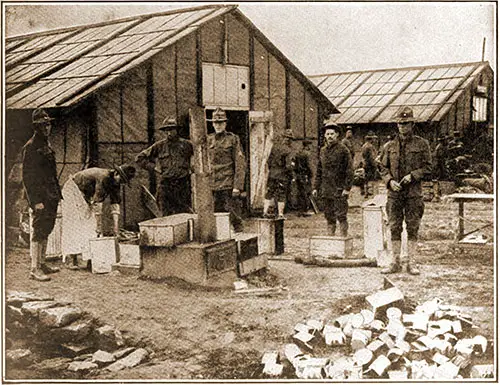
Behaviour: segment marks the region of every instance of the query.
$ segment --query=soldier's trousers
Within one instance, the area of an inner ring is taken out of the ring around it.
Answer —
[[[327,221],[329,225],[335,225],[337,220],[341,223],[347,223],[348,201],[348,196],[337,196],[339,197],[327,198],[323,198],[324,204],[324,214]]]
[[[232,197],[232,190],[222,190],[218,191],[213,191],[214,203],[214,208],[215,212],[230,212],[230,221],[236,231],[241,231],[242,227],[241,209],[241,205],[238,199]]]
[[[403,229],[402,225],[404,220],[406,224],[406,228],[408,236],[408,240],[417,240],[419,227],[424,211],[424,203],[422,197],[409,197],[405,194],[399,194],[395,195],[389,195],[387,199],[386,209],[389,219],[389,224],[391,232],[391,240],[401,240],[401,234]]]
[[[46,240],[52,231],[54,227],[57,215],[58,202],[52,201],[44,202],[44,209],[40,210],[33,210],[32,215],[32,241],[36,242],[40,242]]]
[[[161,180],[158,190],[157,200],[160,208],[164,216],[180,213],[187,213],[192,212],[191,207],[190,177],[188,176],[181,178],[165,178]]]

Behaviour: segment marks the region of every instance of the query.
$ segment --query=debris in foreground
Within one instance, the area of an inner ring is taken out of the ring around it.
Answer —
[[[495,368],[493,364],[484,364],[484,356],[491,347],[485,337],[477,333],[478,329],[473,323],[470,315],[464,313],[460,307],[447,305],[437,298],[416,306],[414,311],[410,313],[405,306],[403,294],[395,286],[366,297],[367,307],[358,313],[343,314],[334,319],[325,321],[313,319],[303,321],[295,325],[292,337],[293,343],[286,344],[281,353],[277,351],[269,351],[264,354],[261,363],[263,367],[263,376],[269,378],[279,378],[292,373],[299,379],[333,379],[338,380],[381,379],[402,380],[406,379],[419,380],[448,380],[470,378],[494,378]]]

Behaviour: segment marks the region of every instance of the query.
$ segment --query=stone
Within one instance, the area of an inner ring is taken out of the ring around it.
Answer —
[[[20,308],[9,305],[7,305],[6,310],[6,318],[8,323],[12,322],[13,321],[19,321],[23,319],[23,314]]]
[[[69,342],[79,342],[87,338],[92,330],[93,326],[93,321],[88,319],[86,320],[78,320],[66,326],[59,328],[52,329],[51,334],[51,339],[58,342],[62,343]]]
[[[119,359],[132,352],[132,351],[136,349],[132,347],[128,347],[130,348],[126,348],[118,350],[112,353],[115,358],[115,359]]]
[[[63,357],[56,357],[58,358],[47,359],[40,362],[36,364],[31,366],[31,368],[35,370],[46,371],[58,371],[67,369],[68,366],[72,359]]]
[[[124,346],[124,340],[122,335],[120,331],[115,329],[112,325],[105,325],[95,330],[96,334],[95,336],[97,340],[96,342],[99,349],[107,351],[112,351],[120,347]]]
[[[16,349],[12,350],[7,350],[5,355],[6,361],[12,363],[10,364],[16,365],[25,364],[32,361],[33,359],[31,350],[27,349]]]
[[[82,317],[82,312],[79,308],[73,307],[59,307],[55,308],[42,309],[39,314],[39,318],[41,322],[44,326],[51,327],[60,327],[65,326],[78,319]]]
[[[119,371],[125,368],[131,368],[136,366],[143,362],[148,356],[148,352],[143,348],[139,348],[130,354],[110,365],[106,369],[110,371],[115,372]]]
[[[8,291],[7,294],[6,303],[16,307],[20,307],[22,303],[30,301],[52,301],[54,298],[46,295],[27,292],[12,291]]]
[[[86,354],[92,351],[92,347],[91,345],[79,344],[61,344],[60,346],[60,350],[62,354],[71,358],[85,354]]]
[[[74,361],[69,364],[69,365],[67,369],[70,371],[77,372],[87,372],[91,370],[99,368],[98,367],[98,365],[94,363],[85,361]]]
[[[33,301],[29,302],[22,303],[21,310],[24,315],[31,316],[36,316],[39,314],[40,310],[52,308],[58,306],[58,303],[54,301]]]
[[[103,366],[110,363],[114,362],[116,360],[115,356],[111,353],[101,350],[97,350],[92,356],[92,362],[96,362],[99,366]]]

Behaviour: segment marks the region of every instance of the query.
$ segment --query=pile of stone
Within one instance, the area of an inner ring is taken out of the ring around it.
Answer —
[[[103,324],[83,311],[77,306],[68,302],[55,301],[53,297],[32,293],[12,291],[7,293],[6,306],[6,339],[7,345],[6,356],[7,368],[19,366],[29,370],[56,373],[62,377],[78,377],[95,374],[100,370],[114,372],[139,365],[148,359],[151,353],[143,348],[136,348],[130,338],[124,338],[122,333],[111,325]]]
[[[403,295],[395,286],[366,297],[366,308],[356,313],[343,314],[331,320],[310,319],[294,325],[293,343],[286,344],[282,350],[266,352],[262,357],[263,375],[270,378],[291,377],[302,379],[330,379],[341,380],[376,379],[449,380],[465,378],[493,378],[494,368],[492,364],[477,364],[483,360],[488,349],[492,349],[486,338],[478,333],[478,329],[473,323],[471,317],[455,306],[446,305],[439,299],[429,300],[408,312]]]

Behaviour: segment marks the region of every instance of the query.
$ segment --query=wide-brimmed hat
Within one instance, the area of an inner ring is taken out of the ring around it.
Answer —
[[[114,165],[114,169],[120,176],[126,184],[130,186],[130,180],[135,176],[136,170],[134,166],[128,165],[124,165],[120,166]]]
[[[328,119],[323,122],[323,128],[322,126],[323,131],[324,131],[328,129],[333,129],[339,132],[341,131],[341,127],[337,124],[335,122],[333,118],[333,117],[330,116]]]
[[[365,139],[375,139],[379,137],[373,132],[373,131],[369,131],[365,137]]]
[[[56,119],[50,117],[47,112],[43,109],[35,109],[32,114],[32,123],[35,124],[41,124],[50,122]]]
[[[397,122],[400,123],[415,122],[414,114],[413,113],[413,109],[409,107],[403,107],[398,113],[396,117]]]
[[[227,121],[227,118],[226,113],[223,109],[219,108],[218,108],[213,112],[212,117],[212,119],[207,119],[207,121],[212,122],[223,122]]]
[[[172,130],[177,130],[178,126],[179,128],[176,118],[172,117],[168,117],[166,118],[165,118],[159,128],[159,130],[165,131]]]

